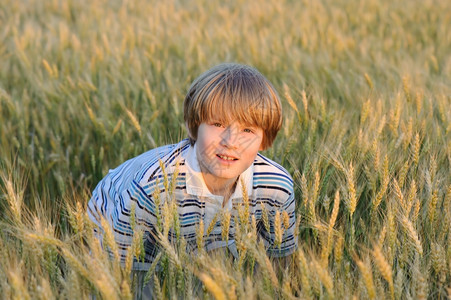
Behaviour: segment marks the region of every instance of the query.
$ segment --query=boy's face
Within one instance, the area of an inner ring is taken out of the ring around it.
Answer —
[[[201,123],[198,129],[196,144],[196,153],[203,176],[206,183],[209,188],[217,189],[234,182],[240,174],[244,172],[253,162],[257,154],[261,147],[263,136],[263,131],[261,128],[243,125],[236,121],[229,124],[223,124],[218,121],[213,121]]]

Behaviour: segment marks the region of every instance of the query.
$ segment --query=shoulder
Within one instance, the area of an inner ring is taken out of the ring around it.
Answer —
[[[168,170],[172,169],[175,165],[181,159],[191,146],[188,139],[185,139],[180,142],[176,144],[167,145],[154,149],[142,154],[142,158],[138,159],[141,161],[138,172],[136,172],[134,180],[140,183],[146,183],[162,172],[162,167]]]
[[[108,179],[112,181],[118,190],[129,186],[132,181],[140,182],[145,181],[160,169],[160,160],[167,164],[173,161],[181,153],[190,146],[190,142],[186,139],[176,144],[165,145],[157,148],[152,149],[126,161],[114,169],[110,170],[107,176],[105,176],[104,180]]]
[[[272,199],[275,201],[282,202],[277,204],[283,204],[288,198],[292,198],[294,196],[293,185],[293,179],[287,170],[279,164],[260,154],[258,154],[254,161],[253,188],[258,197]]]
[[[266,157],[259,153],[258,153],[254,161],[254,170],[263,171],[271,171],[271,172],[287,178],[288,179],[292,182],[292,178],[288,171],[282,166],[281,165]]]

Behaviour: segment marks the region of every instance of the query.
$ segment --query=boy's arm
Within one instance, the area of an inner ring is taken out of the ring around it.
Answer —
[[[151,227],[156,224],[154,199],[140,183],[133,180],[129,183],[128,187],[117,193],[110,177],[106,176],[99,184],[94,191],[88,207],[88,213],[90,217],[100,230],[97,234],[100,240],[103,241],[103,235],[106,228],[102,228],[101,219],[106,219],[102,226],[109,226],[116,242],[119,256],[122,263],[124,263],[128,252],[133,243],[133,236],[136,231],[151,232]]]
[[[93,192],[87,208],[87,213],[91,220],[95,224],[94,231],[95,235],[104,246],[112,241],[105,241],[106,235],[114,238],[119,256],[120,260],[124,262],[126,257],[127,249],[131,246],[133,234],[130,225],[130,195],[127,189],[119,193],[112,179],[112,174],[110,171],[99,183]]]

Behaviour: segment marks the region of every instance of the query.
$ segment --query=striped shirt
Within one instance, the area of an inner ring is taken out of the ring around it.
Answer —
[[[178,144],[168,145],[153,149],[127,161],[108,173],[97,185],[88,204],[88,215],[98,228],[97,233],[100,238],[103,232],[100,221],[102,217],[110,224],[123,261],[133,239],[131,220],[132,202],[135,208],[135,229],[143,230],[145,241],[145,259],[150,262],[156,254],[158,247],[155,236],[165,202],[175,201],[181,234],[187,242],[187,247],[192,251],[197,251],[196,236],[201,219],[204,224],[204,245],[207,251],[221,247],[229,246],[235,242],[235,223],[243,206],[243,191],[247,192],[249,208],[249,216],[255,216],[259,236],[263,241],[269,255],[279,257],[291,254],[297,247],[297,238],[294,233],[295,229],[295,203],[292,178],[284,168],[258,153],[252,165],[239,176],[235,190],[224,208],[222,207],[223,197],[211,194],[203,179],[196,156],[195,145],[191,146],[189,140],[185,139]],[[285,221],[282,226],[283,234],[280,245],[276,242],[275,225],[275,215],[285,216]],[[222,216],[224,211],[229,211],[231,216],[227,242],[222,239]],[[264,225],[263,216],[266,212],[269,223],[269,232]],[[176,239],[176,233],[171,228],[168,239]],[[165,173],[167,180],[165,185]]]

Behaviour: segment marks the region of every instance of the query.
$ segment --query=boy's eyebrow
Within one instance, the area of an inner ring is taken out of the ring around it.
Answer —
[[[219,119],[209,119],[211,120],[207,120],[206,123],[212,124],[215,123],[219,123],[223,125],[226,125],[228,122],[223,121]]]
[[[244,124],[241,126],[248,128],[257,129],[255,128],[259,128],[261,127],[256,124]]]
[[[233,120],[232,122],[224,120],[222,120],[219,118],[213,118],[205,122],[210,123],[215,123],[217,122],[222,124],[223,125],[227,125],[233,123]],[[240,126],[246,128],[256,129],[257,128],[262,128],[257,124],[243,123],[238,120],[239,121],[237,121]]]
[[[241,127],[254,129],[261,128],[262,128],[262,126],[258,124],[251,122],[245,122],[247,121],[242,119],[238,116],[234,116],[232,119],[230,116],[226,116],[210,115],[202,122],[211,123],[215,123],[217,122],[222,124],[223,125],[228,125],[235,122],[236,121]]]
[[[240,126],[247,128],[254,128],[252,129],[258,128],[262,128],[257,124],[252,123],[240,122],[239,121],[237,122],[241,125]]]

